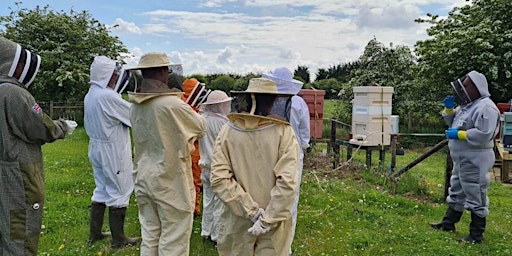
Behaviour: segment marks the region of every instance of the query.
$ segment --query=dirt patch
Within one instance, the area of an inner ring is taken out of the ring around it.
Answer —
[[[360,163],[354,162],[342,162],[337,164],[336,168],[334,168],[333,159],[329,157],[323,156],[321,152],[311,152],[305,155],[303,169],[311,170],[317,172],[317,175],[321,176],[325,179],[332,179],[334,178],[343,179],[349,176],[356,179],[356,180],[361,178],[359,172],[364,169],[364,165]]]

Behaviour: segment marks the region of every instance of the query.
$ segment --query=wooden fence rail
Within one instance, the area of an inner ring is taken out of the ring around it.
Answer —
[[[57,119],[61,118],[71,120],[77,121],[79,124],[83,124],[84,106],[83,102],[57,102],[52,101],[48,102],[40,102],[38,103],[49,116],[53,119]]]

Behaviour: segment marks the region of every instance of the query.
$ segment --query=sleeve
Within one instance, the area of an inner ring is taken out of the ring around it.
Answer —
[[[192,107],[185,103],[183,103],[181,108],[179,112],[181,116],[179,120],[184,120],[183,124],[184,126],[183,130],[189,140],[194,141],[197,139],[201,138],[205,135],[206,131],[206,119],[201,115],[193,110]]]
[[[443,109],[442,116],[449,128],[450,127],[451,127],[453,121],[456,114],[459,110],[459,107],[457,107],[449,114],[447,114]]]
[[[496,134],[498,125],[499,117],[499,111],[491,107],[487,106],[476,112],[473,117],[475,121],[474,124],[475,127],[467,130],[466,137],[467,142],[471,145],[478,146],[485,144],[492,140]]]
[[[278,222],[283,221],[290,218],[292,206],[295,199],[295,196],[298,184],[298,174],[297,176],[299,161],[299,145],[295,138],[292,136],[293,130],[289,127],[288,132],[284,133],[280,145],[279,154],[279,158],[275,166],[274,171],[276,179],[276,183],[274,187],[271,191],[271,199],[265,210],[266,215],[262,217],[262,221],[273,226]]]
[[[25,142],[35,144],[42,144],[55,141],[57,139],[61,139],[65,137],[69,128],[68,127],[64,120],[53,120],[47,115],[43,111],[32,96],[28,91],[24,91],[21,93],[13,93],[12,100],[13,104],[8,105],[9,119],[9,125],[14,135],[15,135]]]
[[[299,106],[299,116],[297,117],[299,121],[298,131],[298,135],[300,143],[300,147],[304,150],[310,147],[309,143],[311,135],[310,134],[310,115],[308,107],[306,103],[303,99],[299,97],[300,102],[301,102]]]
[[[251,219],[257,211],[259,207],[257,203],[253,199],[237,182],[236,178],[232,170],[232,166],[230,162],[230,153],[223,142],[227,135],[226,132],[229,128],[226,124],[221,130],[215,141],[214,151],[211,168],[211,178],[210,178],[212,190],[230,209],[235,215],[246,218]]]
[[[129,127],[131,127],[130,116],[130,111],[131,103],[128,102],[120,97],[120,95],[112,91],[112,93],[117,94],[107,98],[106,97],[105,105],[102,109],[107,113],[107,115],[113,119],[118,121]]]

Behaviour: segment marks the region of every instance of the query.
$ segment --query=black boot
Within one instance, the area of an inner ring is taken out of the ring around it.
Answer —
[[[104,203],[102,203],[92,202],[90,209],[91,214],[90,215],[90,233],[88,241],[91,244],[97,241],[105,239],[106,237],[110,235],[110,233],[105,232],[102,232],[102,227],[104,219],[104,214],[106,206]]]
[[[445,215],[440,223],[430,223],[430,226],[435,229],[439,229],[445,231],[455,231],[455,223],[459,222],[462,216],[463,212],[456,211],[450,207],[449,206],[445,214]]]
[[[131,246],[135,245],[139,243],[141,239],[139,237],[133,238],[124,236],[124,224],[126,211],[126,207],[122,208],[115,208],[109,207],[109,219],[110,227],[112,235],[111,248],[121,248],[127,246]]]
[[[479,217],[479,216],[472,212],[471,215],[470,231],[469,235],[462,239],[463,242],[474,243],[481,243],[483,240],[483,234],[485,230],[486,224],[486,218]]]

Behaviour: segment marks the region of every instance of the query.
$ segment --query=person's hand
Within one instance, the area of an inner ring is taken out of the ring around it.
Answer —
[[[450,128],[447,130],[445,130],[445,134],[448,139],[458,139],[458,129],[454,128]]]
[[[452,95],[448,95],[450,96],[445,97],[443,101],[443,103],[445,107],[445,108],[449,109],[453,109],[455,106],[454,96]]]
[[[269,232],[271,228],[265,225],[261,220],[262,219],[258,219],[253,225],[252,227],[248,229],[248,232],[255,236],[257,236],[268,233]]]
[[[265,212],[263,208],[258,208],[257,212],[255,214],[251,220],[253,224],[254,223],[258,220],[260,216],[262,216]]]
[[[72,133],[75,129],[78,126],[76,122],[71,120],[64,120],[68,127],[67,135],[68,133],[68,135],[72,134]]]

